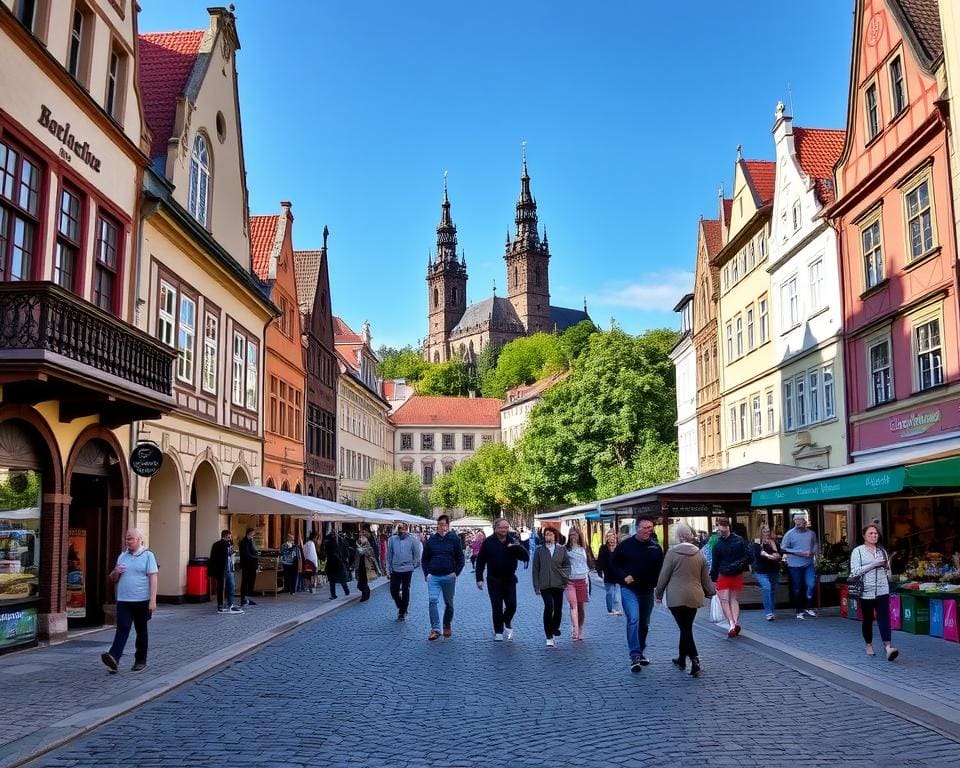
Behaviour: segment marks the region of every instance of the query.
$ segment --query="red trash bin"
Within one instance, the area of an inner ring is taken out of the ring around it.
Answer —
[[[188,602],[204,602],[209,601],[208,582],[208,558],[195,558],[188,561],[186,577],[186,591],[185,600]]]

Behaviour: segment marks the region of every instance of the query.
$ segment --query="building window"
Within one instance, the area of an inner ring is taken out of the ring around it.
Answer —
[[[766,392],[767,424],[767,432],[772,434],[776,428],[775,423],[774,400],[774,394],[772,389]]]
[[[85,31],[85,27],[87,20],[81,8],[79,6],[74,9],[73,13],[68,53],[67,70],[75,79],[79,79],[81,59]]]
[[[168,346],[173,347],[176,324],[175,310],[177,303],[177,289],[161,279],[160,283],[159,310],[157,334],[159,340]]]
[[[735,257],[731,263],[731,268],[732,272],[731,276],[732,284],[735,285],[739,282],[740,276],[739,263],[739,259]]]
[[[756,265],[756,249],[755,242],[751,241],[747,247],[747,267],[748,271],[753,269]]]
[[[737,358],[742,357],[744,353],[743,324],[743,319],[741,315],[739,315],[735,318],[736,332],[736,342]]]
[[[807,403],[805,374],[801,373],[794,381],[795,389],[794,393],[795,399],[795,406],[796,412],[794,421],[797,427],[804,427],[807,423]]]
[[[876,83],[872,83],[865,89],[865,100],[864,104],[865,114],[865,127],[867,135],[867,142],[871,141],[879,132],[880,120],[877,88]]]
[[[422,470],[422,479],[423,485],[433,485],[433,480],[434,468],[432,464],[424,464]]]
[[[413,466],[413,462],[409,460],[401,461],[401,469],[405,472],[412,473]]]
[[[727,291],[729,287],[729,264],[723,268],[722,273],[722,286],[724,291]]]
[[[794,201],[792,208],[792,223],[794,232],[799,231],[801,224],[801,207],[799,201]]]
[[[738,423],[736,406],[731,406],[729,409],[730,425],[730,443],[733,444],[739,442],[738,432],[737,427]]]
[[[806,423],[810,424],[814,424],[819,422],[821,418],[820,411],[820,372],[818,368],[814,368],[807,372],[807,379],[808,415]]]
[[[781,286],[781,303],[783,314],[783,332],[787,331],[799,324],[799,304],[797,282],[797,276],[792,276]]]
[[[908,260],[914,260],[930,252],[934,246],[934,241],[932,221],[932,209],[930,197],[930,177],[924,179],[921,183],[906,193],[905,198],[907,225],[910,252]]]
[[[463,450],[474,450],[474,434],[464,434],[462,437],[462,442]]]
[[[783,401],[784,431],[789,432],[794,430],[794,397],[793,380],[784,381],[783,388]]]
[[[769,339],[769,327],[768,304],[767,295],[762,295],[758,301],[758,309],[760,333],[760,343],[763,344]]]
[[[213,313],[205,312],[202,375],[202,387],[204,391],[215,395],[217,389],[218,347],[218,317]]]
[[[239,333],[235,333],[233,343],[232,368],[232,404],[239,406],[243,405],[244,399],[244,368],[246,340],[245,336]]]
[[[915,337],[917,360],[917,370],[919,391],[943,384],[943,366],[940,327],[940,319],[933,319],[915,327]]]
[[[105,100],[104,106],[107,113],[118,123],[122,122],[122,115],[124,103],[123,95],[126,76],[126,56],[115,47],[111,50],[109,59]]]
[[[15,13],[18,20],[32,33],[36,34],[37,12],[37,0],[18,0],[15,6]]]
[[[269,385],[269,395],[268,420],[267,427],[269,431],[276,433],[278,429],[279,391],[278,379],[274,376],[270,376]]]
[[[894,116],[898,115],[907,107],[907,102],[906,87],[901,56],[897,56],[889,63],[889,73],[891,92],[891,99]]]
[[[832,419],[836,414],[834,376],[832,365],[827,365],[822,367],[822,380],[824,408],[824,419]]]
[[[413,450],[413,437],[412,433],[401,433],[401,450]]]
[[[33,276],[33,257],[37,250],[38,209],[41,175],[39,165],[4,143],[0,142],[0,281],[31,280]]]
[[[481,437],[481,445],[485,445],[493,442],[493,435],[489,434],[482,434]]]
[[[57,238],[54,262],[54,282],[69,291],[75,291],[76,271],[81,244],[80,222],[81,218],[81,197],[68,188],[63,188],[61,192],[57,228]]]
[[[728,362],[734,360],[733,333],[733,325],[729,321],[726,325],[726,340],[727,356]]]
[[[748,350],[752,350],[755,346],[755,333],[754,310],[752,306],[746,310],[747,322],[747,344]]]
[[[868,350],[868,356],[872,388],[871,389],[871,401],[874,405],[884,403],[893,399],[893,383],[890,353],[890,342],[888,338],[871,345]]]
[[[454,450],[455,447],[454,442],[454,434],[450,433],[442,433],[442,450]]]
[[[120,228],[118,224],[102,213],[97,218],[97,237],[94,268],[93,299],[96,306],[108,312],[115,312],[116,286],[118,270],[118,253],[120,234]]]
[[[882,249],[880,220],[878,216],[874,221],[861,230],[861,239],[865,283],[867,290],[879,284],[884,278],[884,269]]]
[[[752,431],[753,437],[760,437],[763,433],[763,415],[760,395],[755,395],[752,399]]]
[[[202,135],[198,134],[194,141],[191,157],[188,198],[188,211],[201,225],[206,226],[208,219],[208,209],[210,186],[210,161],[208,144]]]
[[[179,323],[177,349],[178,353],[177,368],[177,377],[187,383],[193,384],[195,351],[196,315],[196,302],[192,298],[182,295],[180,301]]]
[[[258,346],[248,339],[246,346],[246,378],[245,405],[247,409],[256,410],[258,403]]]
[[[428,451],[432,451],[434,448],[434,435],[431,433],[422,433],[421,436],[421,450]]]

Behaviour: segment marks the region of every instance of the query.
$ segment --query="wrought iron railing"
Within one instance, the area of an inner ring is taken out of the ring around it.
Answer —
[[[172,366],[175,355],[174,351],[137,329],[50,282],[0,282],[0,368],[10,352],[19,352],[16,356],[20,364],[30,359],[29,351],[54,353],[164,395],[172,393]]]

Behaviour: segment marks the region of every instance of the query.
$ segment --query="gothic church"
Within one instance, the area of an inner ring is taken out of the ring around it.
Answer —
[[[471,362],[488,343],[501,346],[519,337],[540,332],[558,332],[589,318],[585,308],[581,310],[551,306],[549,287],[549,247],[545,228],[542,239],[538,232],[537,204],[530,191],[530,180],[524,155],[522,169],[520,196],[516,204],[515,233],[512,242],[508,231],[505,255],[508,297],[493,296],[467,306],[466,302],[468,274],[464,255],[457,256],[457,231],[450,214],[450,204],[445,183],[441,219],[437,229],[436,253],[429,256],[426,280],[428,289],[428,334],[423,346],[424,358],[435,363],[460,358]]]

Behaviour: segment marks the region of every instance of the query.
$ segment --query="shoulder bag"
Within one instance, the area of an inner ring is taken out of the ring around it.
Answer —
[[[849,576],[847,580],[848,588],[848,596],[858,598],[862,598],[864,591],[864,581],[863,574],[862,572],[856,576]],[[862,569],[863,565],[862,550],[858,549],[858,558],[860,562],[860,568]]]

